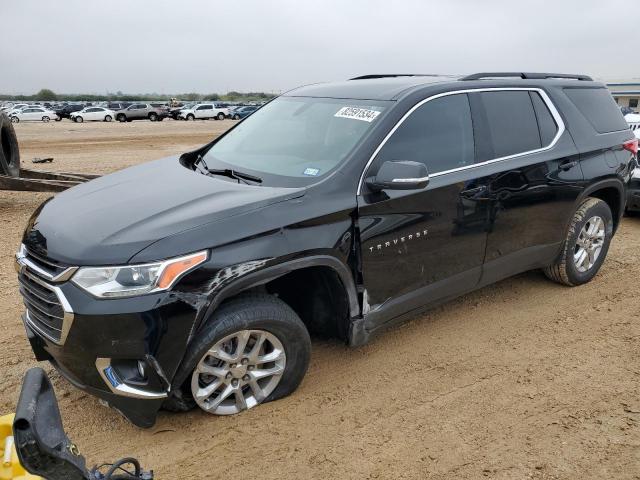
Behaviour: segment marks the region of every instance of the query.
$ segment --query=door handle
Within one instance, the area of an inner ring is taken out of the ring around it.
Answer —
[[[578,161],[569,161],[571,162],[567,162],[560,165],[559,168],[562,171],[567,171],[577,166],[578,165]]]

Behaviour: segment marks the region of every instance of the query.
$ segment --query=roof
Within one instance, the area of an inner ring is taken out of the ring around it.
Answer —
[[[300,96],[373,100],[392,100],[405,91],[418,86],[439,83],[457,81],[458,77],[442,76],[400,76],[394,77],[376,78],[317,84],[305,86],[287,92],[285,96]]]
[[[488,86],[503,88],[517,86],[524,86],[559,85],[572,87],[579,86],[597,86],[605,88],[603,84],[593,81],[591,77],[583,75],[556,73],[524,72],[489,72],[469,75],[464,77],[449,75],[417,74],[377,74],[360,76],[347,81],[315,84],[305,86],[286,92],[284,96],[290,96],[336,98],[368,100],[395,100],[403,95],[426,86],[452,84],[462,81],[466,83],[469,88],[482,88]]]

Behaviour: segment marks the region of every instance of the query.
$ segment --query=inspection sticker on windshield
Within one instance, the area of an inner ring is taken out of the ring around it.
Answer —
[[[318,175],[320,170],[316,168],[306,168],[303,173],[304,175],[309,176],[316,176]]]
[[[353,119],[360,120],[368,122],[372,122],[380,113],[379,111],[368,109],[353,107],[343,107],[334,115],[335,117]]]

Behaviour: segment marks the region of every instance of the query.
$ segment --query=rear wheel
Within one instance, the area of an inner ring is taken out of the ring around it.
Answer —
[[[216,311],[190,347],[176,377],[177,383],[182,387],[173,390],[172,396],[164,403],[167,410],[184,411],[196,406],[209,413],[219,415],[235,414],[264,402],[274,400],[290,394],[297,388],[305,374],[309,363],[311,345],[308,332],[301,320],[289,306],[278,298],[265,294],[252,294],[238,297],[224,304]]]
[[[220,120],[224,120],[225,118],[225,117],[224,113],[221,112],[217,114],[217,119]]]
[[[589,282],[598,272],[606,257],[613,233],[613,218],[609,206],[602,200],[595,198],[586,198],[576,211],[569,227],[569,231],[563,244],[561,254],[554,264],[548,267],[544,271],[547,277],[559,283],[569,286],[576,286]]]

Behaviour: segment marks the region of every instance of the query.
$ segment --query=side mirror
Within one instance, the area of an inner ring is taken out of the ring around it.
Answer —
[[[367,178],[366,183],[371,190],[378,191],[387,189],[392,190],[408,190],[421,189],[427,186],[429,182],[429,175],[426,167],[423,163],[411,161],[387,161],[383,163],[375,176]]]

